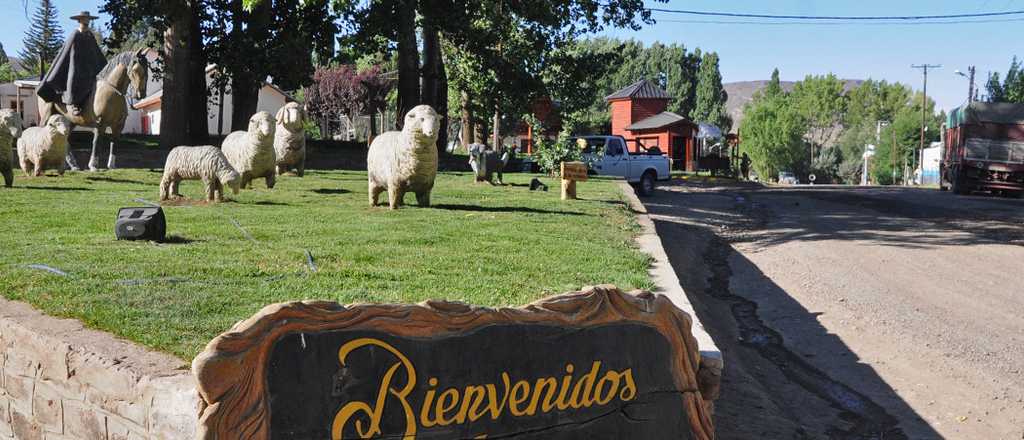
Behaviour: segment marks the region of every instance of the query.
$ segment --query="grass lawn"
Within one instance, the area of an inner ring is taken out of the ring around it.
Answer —
[[[170,244],[115,241],[112,227],[119,207],[141,205],[132,199],[156,200],[160,173],[142,170],[118,170],[99,173],[69,172],[63,177],[24,178],[18,171],[14,189],[0,188],[0,293],[10,299],[25,301],[53,315],[78,318],[89,325],[190,360],[212,338],[270,303],[304,299],[323,299],[341,302],[417,302],[428,299],[449,299],[490,306],[520,305],[545,295],[576,289],[588,284],[613,283],[623,288],[651,288],[646,272],[649,259],[631,244],[636,226],[614,181],[593,180],[580,184],[579,195],[587,200],[560,202],[557,182],[546,178],[552,192],[530,192],[526,186],[532,175],[507,174],[507,187],[473,183],[466,172],[439,175],[429,210],[416,207],[413,195],[406,197],[411,205],[396,211],[368,207],[365,172],[310,172],[303,178],[284,176],[271,191],[260,181],[225,203],[209,205],[197,202],[165,206]],[[198,181],[182,182],[182,194],[198,199],[204,193]],[[65,271],[68,277],[28,266],[40,264]],[[305,252],[312,254],[317,270],[310,269]]]

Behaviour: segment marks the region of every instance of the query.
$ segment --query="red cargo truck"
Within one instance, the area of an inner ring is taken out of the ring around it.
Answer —
[[[1016,197],[1024,195],[1024,104],[974,102],[951,111],[944,128],[944,144],[942,160],[940,167],[940,187],[944,190],[949,189],[958,194],[966,194],[975,191],[983,191]]]

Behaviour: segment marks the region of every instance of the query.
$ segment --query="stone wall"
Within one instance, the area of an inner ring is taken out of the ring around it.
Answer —
[[[25,304],[0,299],[0,439],[37,440],[79,439],[88,440],[153,439],[194,439],[199,407],[194,381],[184,361],[171,356],[151,352],[102,332],[86,329],[76,320],[51,318]]]

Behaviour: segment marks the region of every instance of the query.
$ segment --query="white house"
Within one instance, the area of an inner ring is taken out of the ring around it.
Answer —
[[[157,91],[144,99],[134,104],[124,131],[128,133],[159,135],[162,98],[162,83],[155,88],[150,88]],[[216,93],[207,104],[208,122],[208,132],[212,135],[225,135],[231,132],[232,95],[226,92],[222,104]],[[291,99],[285,92],[272,84],[265,82],[259,93],[257,111],[267,111],[274,114]],[[207,66],[207,84],[212,84],[212,76],[216,69],[216,66]]]
[[[38,106],[35,91],[39,84],[39,80],[16,80],[12,82],[0,84],[0,109],[15,109],[20,115],[25,127],[38,125],[39,117]]]

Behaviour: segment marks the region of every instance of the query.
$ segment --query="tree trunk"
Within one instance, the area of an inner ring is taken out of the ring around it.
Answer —
[[[416,25],[415,21],[417,6],[417,0],[406,0],[399,7],[397,13],[397,59],[398,69],[397,112],[395,116],[397,129],[401,129],[406,115],[410,109],[421,103],[420,88],[419,54],[417,44]]]
[[[200,11],[194,1],[190,1],[189,44],[192,49],[188,64],[188,74],[189,80],[188,85],[189,103],[185,112],[187,116],[187,135],[191,145],[198,145],[207,144],[209,139],[208,116],[208,91],[206,70],[207,58],[203,45]]]
[[[492,149],[499,152],[503,151],[501,140],[501,133],[500,120],[501,116],[500,111],[496,105],[495,112],[493,117],[493,121],[492,142],[493,142]]]
[[[231,79],[232,101],[232,111],[231,120],[232,131],[243,131],[248,129],[249,120],[257,111],[258,105],[259,91],[261,83],[248,75],[236,73]]]
[[[424,21],[422,32],[422,37],[424,57],[424,65],[422,71],[422,87],[421,94],[423,103],[431,106],[441,117],[437,146],[440,153],[445,153],[448,142],[447,79],[444,65],[439,32],[434,24],[433,19],[428,16]]]
[[[182,145],[202,143],[207,136],[206,125],[206,92],[205,71],[201,69],[197,72],[194,65],[205,65],[205,57],[199,32],[198,14],[191,3],[183,1],[171,10],[176,12],[168,17],[170,22],[164,34],[163,54],[164,58],[163,85],[163,94],[161,106],[160,139],[161,148],[167,149]]]
[[[461,138],[463,148],[468,149],[469,144],[475,142],[474,126],[473,119],[469,104],[469,94],[465,91],[460,91],[461,115],[461,127],[462,131]]]

